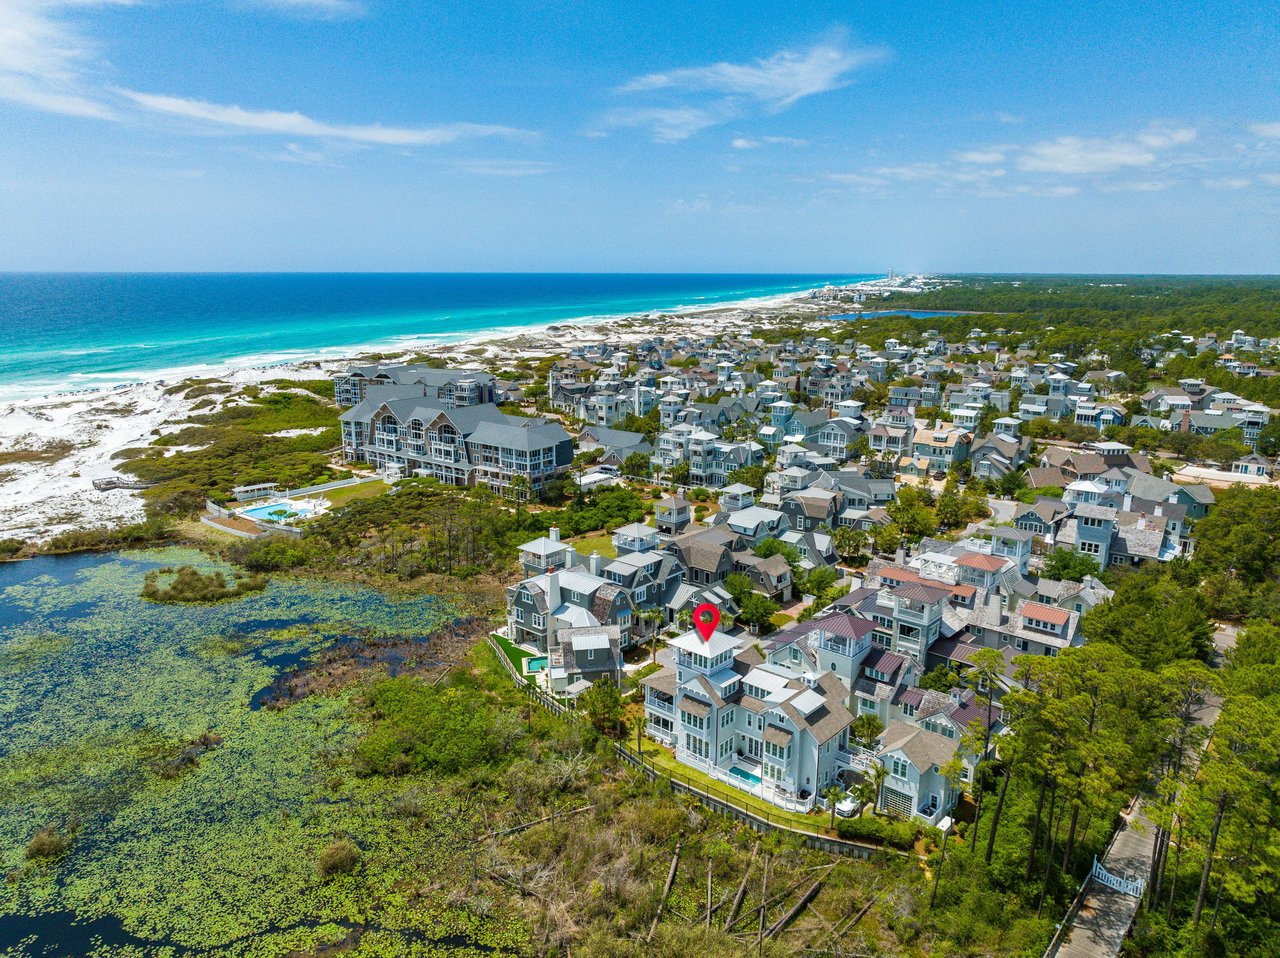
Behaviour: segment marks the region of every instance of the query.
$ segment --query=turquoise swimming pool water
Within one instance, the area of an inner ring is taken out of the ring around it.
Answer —
[[[546,657],[536,657],[528,660],[527,665],[527,671],[530,673],[538,672],[545,669],[548,661]]]
[[[241,510],[241,514],[247,517],[261,521],[278,522],[298,518],[309,518],[320,511],[312,502],[300,500],[293,501],[276,501],[257,505]]]
[[[730,774],[753,785],[758,785],[761,781],[760,776],[750,772],[737,766],[732,766],[729,770]]]

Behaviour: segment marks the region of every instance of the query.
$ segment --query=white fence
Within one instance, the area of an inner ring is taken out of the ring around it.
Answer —
[[[1095,855],[1091,872],[1091,878],[1103,885],[1121,893],[1138,898],[1142,898],[1145,888],[1145,881],[1141,879],[1132,879],[1114,875],[1104,868]]]

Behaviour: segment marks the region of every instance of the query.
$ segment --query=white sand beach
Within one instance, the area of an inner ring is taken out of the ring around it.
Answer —
[[[178,380],[162,380],[93,391],[0,403],[0,453],[31,452],[30,461],[0,462],[0,536],[41,540],[64,530],[135,521],[144,516],[140,494],[126,490],[97,491],[92,480],[121,475],[116,468],[118,452],[148,445],[158,436],[181,429],[199,400],[165,392]],[[480,364],[499,366],[561,354],[574,346],[606,341],[617,344],[637,343],[653,336],[705,335],[710,329],[734,336],[796,316],[820,317],[850,311],[849,306],[815,300],[806,292],[663,313],[587,318],[535,327],[499,329],[450,343],[410,338],[352,350],[350,356],[251,366],[207,374],[238,389],[276,379],[328,379],[371,353],[386,356],[389,363],[424,356],[440,357],[455,365]],[[870,292],[919,289],[898,279],[891,288],[887,280],[872,280],[858,285]],[[308,430],[286,430],[300,435]]]

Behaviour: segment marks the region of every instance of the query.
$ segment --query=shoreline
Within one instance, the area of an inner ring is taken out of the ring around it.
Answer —
[[[469,345],[475,342],[539,332],[556,325],[586,326],[638,318],[679,317],[723,309],[771,309],[798,299],[807,301],[811,291],[822,287],[805,286],[795,289],[735,299],[719,299],[639,310],[591,313],[572,313],[555,319],[450,332],[400,333],[346,344],[271,349],[205,362],[183,362],[147,369],[67,373],[47,389],[30,393],[22,383],[0,383],[0,412],[6,405],[36,400],[53,400],[116,390],[158,382],[175,383],[191,378],[222,379],[239,370],[314,362],[341,361],[371,354],[413,353],[439,346]],[[838,288],[856,288],[865,283],[885,283],[885,277],[875,276],[842,284]],[[133,347],[124,346],[80,351],[90,353],[113,352]],[[424,313],[419,320],[425,325],[442,319]]]
[[[818,321],[848,310],[848,304],[811,298],[811,289],[792,293],[695,306],[686,309],[588,317],[533,326],[501,328],[462,334],[452,342],[426,341],[340,349],[343,355],[302,357],[172,378],[130,383],[112,387],[0,402],[0,450],[31,454],[30,461],[0,462],[0,536],[41,541],[62,531],[139,521],[143,516],[143,500],[135,490],[94,490],[92,480],[117,476],[115,455],[123,450],[150,445],[157,437],[180,430],[194,412],[212,412],[246,386],[261,385],[272,379],[326,379],[358,362],[402,362],[414,359],[442,359],[453,365],[513,366],[519,360],[538,360],[565,353],[570,347],[607,341],[627,345],[655,336],[706,335],[709,316],[716,315],[716,332],[737,336],[797,314]],[[191,378],[209,379],[234,388],[213,405],[193,411],[199,398],[186,399],[182,393],[165,394],[175,385]],[[842,287],[870,291],[907,288],[903,280],[879,278]]]

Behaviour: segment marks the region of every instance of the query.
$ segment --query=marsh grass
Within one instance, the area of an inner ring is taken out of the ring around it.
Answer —
[[[48,826],[38,830],[27,845],[24,854],[28,860],[39,860],[59,858],[66,854],[71,845],[71,837],[55,827]]]
[[[204,574],[190,565],[176,569],[164,568],[147,572],[141,596],[153,602],[183,603],[207,603],[239,598],[247,594],[264,590],[268,581],[265,575],[235,572],[230,580],[219,570]],[[173,576],[166,584],[161,584],[165,575]]]

